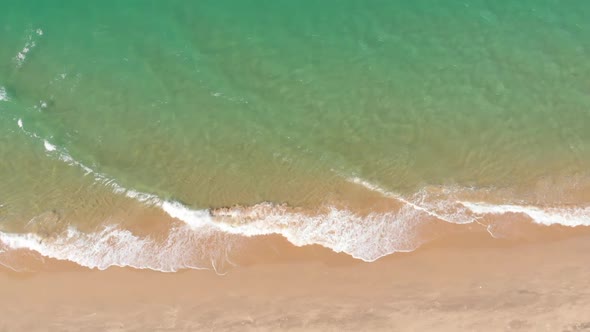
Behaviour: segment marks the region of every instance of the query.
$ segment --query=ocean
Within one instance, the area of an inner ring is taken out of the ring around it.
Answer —
[[[233,266],[232,258],[267,236],[280,235],[295,246],[320,245],[368,262],[400,252],[412,251],[429,242],[454,233],[487,232],[493,238],[529,237],[551,225],[590,227],[590,20],[590,4],[586,1],[529,0],[517,1],[254,1],[6,1],[0,12],[0,264],[17,271],[37,269],[47,257],[91,268],[121,266],[170,272],[186,269],[212,269],[219,272]]]

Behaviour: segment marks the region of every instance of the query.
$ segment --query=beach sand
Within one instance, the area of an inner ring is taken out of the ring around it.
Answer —
[[[398,253],[371,263],[365,263],[317,246],[297,248],[277,237],[267,237],[259,249],[262,256],[272,247],[275,256],[265,255],[266,262],[239,262],[240,266],[218,275],[211,271],[184,271],[176,273],[163,273],[116,268],[100,271],[76,267],[67,263],[46,261],[44,271],[29,273],[2,271],[0,275],[0,331],[274,331],[278,330],[301,331],[551,331],[590,331],[590,233],[585,228],[550,231],[563,236],[546,237],[541,241],[513,242],[491,239],[486,233],[457,235],[439,240],[411,253]]]

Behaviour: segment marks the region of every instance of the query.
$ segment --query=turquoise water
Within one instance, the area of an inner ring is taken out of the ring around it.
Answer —
[[[0,18],[0,219],[5,234],[25,234],[30,221],[53,210],[58,217],[50,217],[77,229],[112,224],[141,224],[141,217],[125,218],[131,205],[158,207],[163,202],[177,202],[190,211],[265,203],[284,204],[293,209],[326,206],[337,200],[341,206],[354,205],[343,192],[351,183],[364,184],[359,190],[393,194],[436,207],[434,217],[447,222],[471,222],[474,218],[441,218],[440,208],[449,198],[424,198],[424,188],[451,188],[455,191],[495,192],[492,204],[558,208],[565,203],[579,210],[572,224],[588,224],[585,190],[590,162],[590,21],[590,4],[584,1],[453,1],[259,1],[246,3],[225,1],[187,1],[15,2],[3,3]],[[319,236],[296,244],[318,243],[340,249]],[[130,190],[153,197],[137,201]],[[569,223],[549,213],[548,222]],[[419,224],[425,217],[418,215],[406,224]],[[398,214],[378,222],[394,224]]]

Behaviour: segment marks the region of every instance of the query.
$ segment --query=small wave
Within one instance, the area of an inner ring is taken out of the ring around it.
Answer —
[[[461,199],[477,193],[472,188],[439,188],[435,190],[424,188],[409,198],[405,198],[400,195],[392,193],[378,186],[358,178],[349,178],[349,182],[361,185],[370,190],[400,201],[441,220],[449,222],[462,224],[476,222],[486,215],[498,215],[512,213],[526,215],[535,223],[548,226],[557,224],[565,226],[590,226],[590,207],[571,207],[555,206],[543,207],[528,205],[506,204],[495,204],[463,200]]]
[[[4,87],[0,86],[0,101],[7,101],[9,100],[7,92]]]
[[[39,29],[35,29],[37,30],[32,31],[27,35],[24,47],[19,51],[15,57],[15,60],[17,64],[17,67],[21,67],[24,63],[28,54],[37,46],[37,39],[43,35],[43,30]]]
[[[475,213],[482,215],[489,214],[494,215],[498,215],[510,213],[521,214],[528,216],[533,222],[547,226],[557,224],[567,226],[590,226],[590,207],[579,207],[575,208],[559,207],[550,207],[544,208],[533,206],[511,205],[496,205],[487,203],[459,202]]]
[[[161,205],[163,201],[158,197],[156,195],[139,192],[126,188],[107,176],[76,160],[72,157],[66,149],[59,147],[52,143],[47,139],[45,139],[33,132],[25,129],[24,126],[23,120],[19,118],[17,122],[18,127],[29,137],[38,141],[42,142],[44,149],[49,155],[56,156],[58,159],[71,166],[79,168],[84,171],[85,175],[92,175],[97,182],[112,188],[114,193],[118,194],[122,194],[128,197],[144,203],[150,203],[154,205]]]
[[[379,186],[357,177],[350,177],[347,181],[361,186],[371,191],[376,192],[386,197],[396,200],[417,210],[425,213],[431,216],[446,222],[458,224],[467,224],[475,221],[479,218],[457,202],[452,200],[452,195],[455,190],[451,188],[445,188],[439,192],[429,191],[425,188],[419,191],[410,197],[406,197],[386,190]]]

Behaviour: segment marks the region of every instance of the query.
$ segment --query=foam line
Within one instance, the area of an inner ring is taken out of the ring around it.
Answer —
[[[480,202],[471,202],[461,201],[460,203],[475,213],[482,215],[487,214],[497,215],[511,213],[523,214],[529,217],[536,223],[544,225],[551,225],[558,224],[566,226],[590,226],[590,207],[579,207],[575,208],[561,207],[552,207],[544,208],[533,206],[511,205],[497,205]]]

